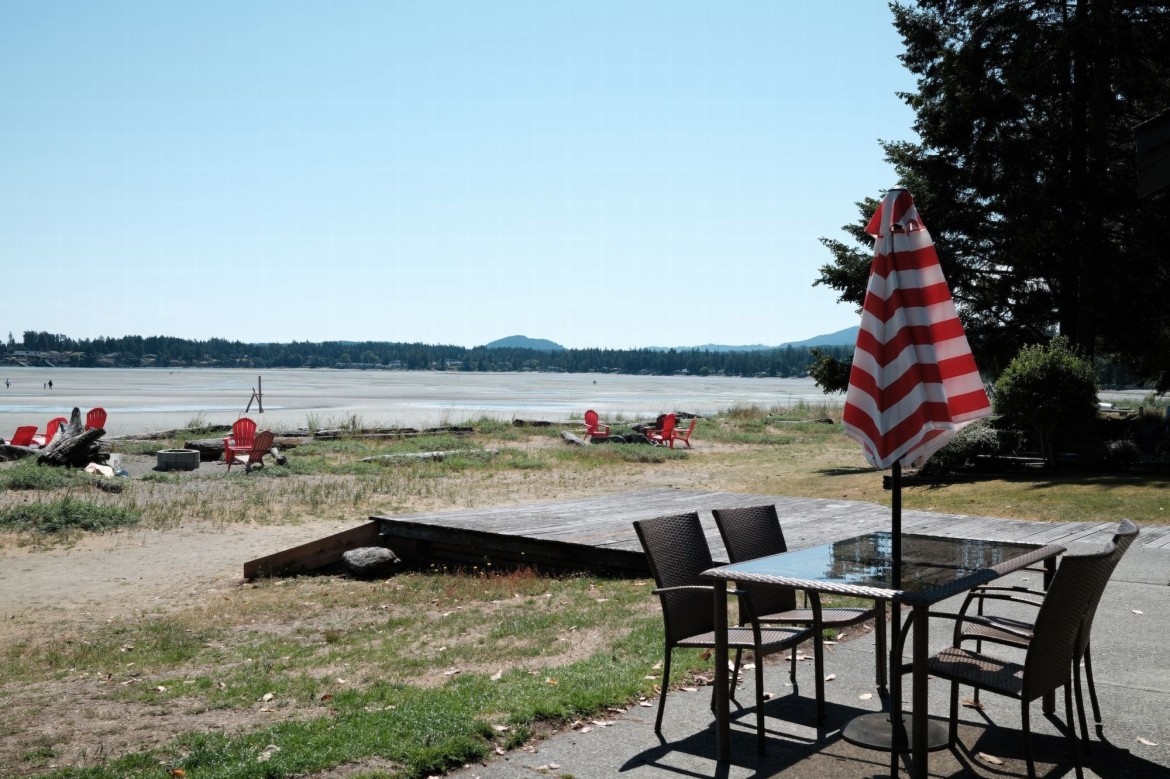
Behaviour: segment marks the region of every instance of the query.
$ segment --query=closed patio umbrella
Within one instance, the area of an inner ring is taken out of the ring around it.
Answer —
[[[861,444],[867,461],[877,468],[893,468],[894,498],[893,527],[895,577],[900,559],[901,512],[900,471],[902,465],[920,466],[960,428],[991,413],[991,407],[928,232],[907,189],[890,189],[865,230],[877,240],[850,375],[843,415],[844,433]]]

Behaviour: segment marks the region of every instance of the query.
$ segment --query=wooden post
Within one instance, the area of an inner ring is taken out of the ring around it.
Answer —
[[[258,413],[263,413],[262,400],[262,377],[258,376],[258,389],[254,388],[248,403],[243,414],[249,413],[253,401],[257,402],[258,409]]]

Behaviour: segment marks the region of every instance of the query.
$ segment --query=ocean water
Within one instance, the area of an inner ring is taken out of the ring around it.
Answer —
[[[793,379],[532,373],[472,373],[417,371],[365,371],[318,369],[160,369],[8,368],[0,378],[0,436],[8,438],[19,425],[37,425],[40,430],[55,416],[68,416],[75,405],[83,413],[98,405],[109,412],[106,429],[113,436],[179,428],[196,419],[226,426],[244,413],[276,431],[307,426],[311,417],[323,428],[356,416],[367,426],[432,427],[482,417],[554,421],[579,420],[587,408],[596,409],[603,418],[650,419],[667,410],[706,414],[742,405],[787,406],[801,403],[841,405],[844,396],[823,394],[811,379]],[[264,414],[259,414],[252,390],[261,390]]]

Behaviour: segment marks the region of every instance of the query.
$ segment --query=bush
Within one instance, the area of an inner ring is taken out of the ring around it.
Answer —
[[[997,430],[985,419],[968,425],[955,433],[945,446],[929,458],[920,471],[925,474],[939,475],[956,471],[974,464],[977,456],[999,454],[1002,450],[1000,438]]]
[[[1057,336],[1049,344],[1024,347],[996,382],[994,394],[995,409],[1004,423],[1022,429],[1029,429],[1036,434],[1042,457],[1051,467],[1057,464],[1057,440],[1069,432],[1082,430],[1096,418],[1097,404],[1097,384],[1092,362],[1074,353],[1067,338]]]
[[[1104,446],[1103,459],[1103,466],[1112,469],[1123,470],[1137,464],[1140,459],[1140,449],[1136,441],[1130,438],[1124,438],[1107,442]]]

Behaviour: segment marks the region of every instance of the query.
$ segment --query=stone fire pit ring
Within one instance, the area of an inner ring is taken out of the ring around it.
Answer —
[[[167,471],[178,470],[192,471],[199,469],[200,459],[200,454],[197,450],[185,449],[168,449],[157,452],[157,470]]]

